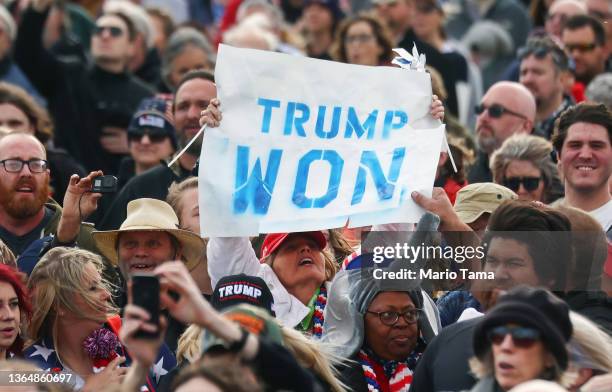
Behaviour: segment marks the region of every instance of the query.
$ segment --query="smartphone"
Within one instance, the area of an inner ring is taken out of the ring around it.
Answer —
[[[136,273],[131,276],[132,283],[131,287],[132,295],[132,303],[144,309],[149,313],[150,317],[148,322],[159,326],[160,306],[160,286],[159,279],[156,275],[143,273]],[[143,330],[136,332],[135,337],[140,338],[146,338],[150,339],[159,337],[159,333],[151,333]]]

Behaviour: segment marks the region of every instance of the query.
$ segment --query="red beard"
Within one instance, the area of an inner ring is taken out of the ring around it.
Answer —
[[[40,188],[33,179],[22,179],[17,182],[14,187],[7,187],[0,182],[0,204],[5,211],[14,219],[27,219],[37,214],[41,209],[43,207],[49,196],[49,180],[48,176]],[[19,192],[15,190],[24,185],[28,185],[33,189],[34,199],[22,199],[17,197]]]

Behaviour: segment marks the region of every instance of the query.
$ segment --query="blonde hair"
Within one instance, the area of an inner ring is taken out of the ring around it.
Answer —
[[[571,354],[577,348],[581,355],[585,356],[592,364],[597,366],[597,370],[607,373],[612,372],[612,338],[597,325],[587,318],[576,312],[570,310],[570,317],[573,328],[572,337],[570,341]]]
[[[348,389],[338,378],[338,365],[343,363],[342,359],[334,354],[319,342],[305,336],[301,333],[293,329],[285,327],[281,327],[285,347],[291,352],[301,366],[310,369],[316,374],[328,385],[331,391],[336,392],[341,392]]]
[[[80,296],[90,308],[109,311],[108,303],[101,303],[100,299],[90,292],[89,287],[83,287],[84,283],[88,277],[86,273],[86,267],[91,264],[101,275],[104,266],[102,258],[98,255],[88,251],[76,248],[57,247],[52,249],[42,257],[30,275],[28,286],[32,296],[33,315],[28,330],[28,337],[34,341],[38,340],[46,336],[51,336],[55,339],[55,324],[57,320],[57,311],[60,306],[81,317],[98,321],[102,323],[105,319],[93,319],[91,315],[84,312],[75,305],[74,296]],[[111,293],[112,289],[112,284],[102,277],[101,287]],[[109,310],[113,313],[117,313],[117,309],[113,307]]]
[[[182,210],[184,207],[181,202],[182,194],[187,190],[195,188],[196,190],[198,187],[198,177],[190,177],[180,182],[174,182],[170,185],[166,201],[172,208],[175,211],[176,215],[180,217]]]
[[[204,330],[196,324],[192,324],[183,332],[178,341],[176,355],[177,364],[181,364],[185,361],[192,363],[196,362],[201,356],[202,348],[201,350]]]
[[[329,385],[331,391],[336,392],[342,392],[348,389],[339,381],[337,367],[344,362],[341,358],[332,353],[331,349],[293,329],[280,325],[277,319],[271,317],[267,311],[261,308],[253,306],[246,306],[248,310],[254,313],[258,316],[268,321],[273,322],[279,325],[282,335],[284,347],[293,355],[302,367],[310,369]],[[179,339],[176,358],[178,363],[182,363],[186,359],[189,363],[194,363],[198,361],[201,355],[201,344],[204,331],[202,328],[196,325],[192,325],[186,329]]]

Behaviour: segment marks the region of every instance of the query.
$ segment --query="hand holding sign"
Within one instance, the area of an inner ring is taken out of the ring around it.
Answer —
[[[220,102],[218,98],[213,98],[210,102],[207,108],[201,112],[201,117],[199,121],[200,126],[204,126],[205,124],[210,128],[215,128],[219,126],[222,119],[222,114],[219,108],[220,106]]]

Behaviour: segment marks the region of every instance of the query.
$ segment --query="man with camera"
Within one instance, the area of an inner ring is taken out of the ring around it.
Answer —
[[[49,184],[50,173],[45,149],[41,142],[32,135],[21,133],[13,133],[0,138],[0,231],[0,237],[17,257],[35,241],[44,236],[52,234],[59,243],[67,243],[75,240],[85,249],[95,251],[95,246],[91,237],[93,226],[81,223],[81,216],[79,216],[79,201],[82,212],[89,213],[94,209],[100,194],[88,193],[81,196],[75,188],[80,187],[89,189],[93,178],[103,173],[94,171],[81,180],[77,174],[72,176],[64,198],[64,210],[50,197]],[[62,226],[68,230],[61,230]]]

